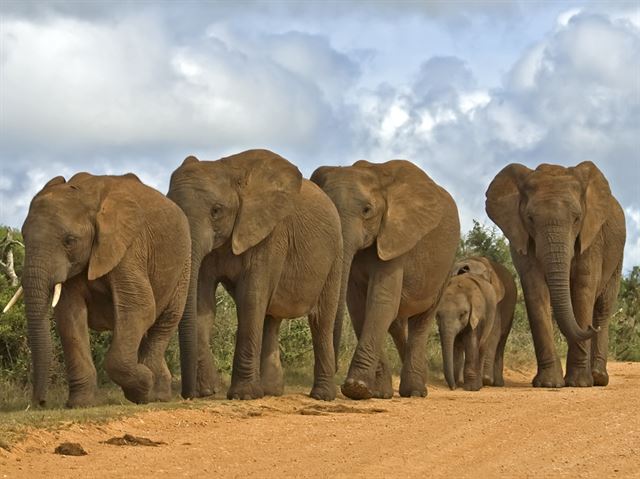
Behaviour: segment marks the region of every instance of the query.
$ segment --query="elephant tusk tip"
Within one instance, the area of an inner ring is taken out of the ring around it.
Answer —
[[[56,283],[54,290],[54,292],[52,302],[52,308],[56,307],[59,301],[61,295],[62,287],[62,283]]]

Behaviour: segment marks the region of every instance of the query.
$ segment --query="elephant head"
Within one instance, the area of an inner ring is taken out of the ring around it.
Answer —
[[[340,336],[347,286],[352,262],[356,253],[375,244],[376,252],[380,260],[387,261],[401,256],[410,251],[420,239],[438,226],[443,213],[442,190],[418,167],[409,161],[395,160],[380,164],[376,164],[361,160],[348,167],[323,166],[315,170],[310,179],[319,185],[332,200],[336,206],[341,219],[344,249],[343,260],[343,274],[339,309],[334,332],[334,346],[336,354],[339,350]]]
[[[240,255],[265,239],[282,220],[294,212],[296,198],[302,186],[302,175],[294,165],[278,155],[267,150],[250,150],[214,161],[200,161],[192,156],[186,158],[180,167],[172,174],[168,197],[178,204],[189,220],[192,244],[192,269],[189,293],[183,318],[179,327],[182,373],[182,397],[196,397],[197,344],[196,313],[198,275],[203,258],[213,251],[227,245],[234,255]]]
[[[612,197],[607,180],[593,163],[588,161],[569,168],[541,163],[534,171],[521,164],[509,164],[493,180],[486,193],[486,208],[488,215],[501,229],[509,240],[512,250],[539,263],[544,273],[555,318],[561,331],[569,341],[575,342],[591,338],[597,332],[591,325],[587,331],[580,328],[575,319],[570,294],[570,269],[573,256],[583,254],[598,236],[609,212]]]
[[[467,271],[452,277],[445,290],[436,312],[436,316],[441,342],[443,358],[443,367],[446,380],[452,391],[456,387],[454,371],[454,343],[457,336],[466,328],[474,329],[482,328],[482,336],[486,336],[490,331],[488,323],[492,322],[495,316],[497,303],[503,299],[505,290],[500,281],[493,284],[482,276]],[[480,338],[481,344],[485,338]]]
[[[22,277],[28,326],[29,344],[32,352],[33,374],[33,399],[35,404],[44,405],[46,397],[51,358],[51,341],[49,329],[49,304],[55,305],[60,297],[64,282],[79,274],[85,275],[90,282],[108,274],[120,261],[144,225],[142,210],[127,186],[128,181],[139,181],[135,175],[129,174],[122,177],[98,177],[85,173],[78,173],[67,182],[60,176],[52,178],[32,200],[27,217],[22,228],[25,245],[25,260]]]

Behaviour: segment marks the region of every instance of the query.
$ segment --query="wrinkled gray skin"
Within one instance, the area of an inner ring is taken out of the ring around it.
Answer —
[[[315,358],[314,381],[311,397],[330,401],[336,396],[334,353],[332,338],[340,287],[342,248],[339,216],[332,202],[317,186],[302,177],[297,168],[285,159],[268,150],[250,150],[216,161],[200,161],[191,156],[173,173],[168,196],[181,207],[189,219],[192,243],[192,273],[189,296],[181,324],[182,365],[183,375],[182,393],[184,397],[208,396],[216,392],[217,373],[209,342],[215,314],[215,289],[221,282],[235,300],[238,313],[238,327],[231,382],[227,395],[229,399],[251,399],[269,395],[281,395],[284,387],[277,332],[282,319],[309,315]]]
[[[389,398],[393,395],[390,372],[382,347],[386,331],[391,330],[403,360],[400,388],[400,396],[426,396],[426,341],[429,325],[453,264],[460,233],[457,208],[449,194],[435,183],[419,168],[408,161],[395,160],[379,165],[360,160],[350,167],[319,167],[310,178],[323,189],[335,204],[340,215],[344,246],[344,262],[340,305],[346,300],[358,342],[342,391],[350,399]],[[340,342],[339,333],[343,310],[337,316],[334,350]]]
[[[439,304],[436,316],[440,334],[443,357],[443,368],[447,382],[451,389],[461,385],[467,390],[478,390],[483,385],[504,386],[503,363],[504,350],[511,327],[517,298],[517,289],[512,275],[505,267],[487,258],[481,257],[473,257],[457,262],[454,266],[452,277]]]
[[[521,164],[510,164],[497,175],[486,192],[486,209],[489,216],[502,230],[509,240],[512,258],[521,280],[538,363],[538,371],[533,380],[533,387],[592,386],[609,384],[606,368],[608,344],[608,321],[615,306],[620,280],[626,231],[623,211],[611,193],[607,180],[593,163],[586,161],[572,168],[543,164],[532,170]],[[554,345],[551,318],[552,308],[554,318],[569,344],[565,377]]]
[[[96,388],[96,373],[89,346],[89,329],[113,331],[113,338],[105,359],[105,368],[110,378],[122,387],[126,398],[137,403],[171,399],[171,377],[164,358],[166,347],[182,315],[187,292],[190,269],[190,247],[188,223],[181,210],[160,193],[144,185],[132,174],[121,176],[96,176],[79,172],[66,183],[62,176],[51,179],[33,199],[22,230],[25,243],[25,258],[22,282],[24,289],[29,338],[33,364],[33,403],[45,405],[51,361],[50,315],[49,311],[54,285],[62,282],[62,293],[54,314],[63,349],[69,387],[68,407],[92,405]]]

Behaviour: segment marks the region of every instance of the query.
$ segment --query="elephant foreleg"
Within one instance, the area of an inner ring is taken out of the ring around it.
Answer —
[[[142,272],[136,271],[128,272],[121,271],[119,275],[114,275],[111,282],[115,312],[112,342],[105,358],[105,368],[109,376],[114,382],[122,387],[125,397],[129,400],[136,403],[145,403],[150,400],[154,379],[152,371],[144,364],[139,363],[139,349],[144,335],[149,330],[156,320],[155,302],[152,289],[148,280]],[[121,264],[118,268],[126,269]]]
[[[463,368],[464,366],[464,346],[462,336],[458,335],[454,341],[454,375],[457,386],[462,386],[464,382]]]
[[[569,342],[566,364],[565,386],[572,387],[589,387],[593,385],[593,379],[591,371],[590,352],[591,339],[586,341]],[[579,271],[571,281],[571,294],[572,304],[576,320],[578,324],[581,328],[585,329],[592,324],[595,300],[595,289],[592,278],[588,271],[584,271],[581,275]]]
[[[279,330],[282,320],[267,316],[265,319],[262,342],[260,369],[261,382],[264,394],[272,396],[281,396],[284,391],[284,384],[283,371],[280,358],[279,337]]]
[[[365,317],[357,346],[349,370],[346,381],[342,387],[343,394],[352,399],[367,399],[373,397],[377,372],[385,335],[398,312],[402,288],[403,271],[397,262],[392,260],[379,265],[377,270],[370,276],[366,298]]]
[[[498,345],[500,340],[501,326],[501,320],[500,313],[496,313],[495,319],[493,323],[491,332],[488,337],[484,348],[484,358],[482,361],[482,370],[483,378],[482,376],[483,385],[493,386],[495,381],[494,372],[494,366],[496,359]]]
[[[511,254],[519,274],[523,290],[528,318],[532,333],[537,362],[537,373],[532,382],[533,387],[564,387],[564,382],[560,360],[555,347],[551,317],[551,309],[549,292],[544,275],[540,268],[532,263],[532,260],[522,256],[512,249]]]
[[[465,334],[464,339],[465,356],[464,373],[464,389],[468,391],[478,391],[482,386],[482,366],[480,356],[480,350],[477,330],[475,329]]]
[[[79,291],[71,285],[67,285],[57,306],[54,311],[54,315],[57,329],[62,345],[69,389],[69,394],[66,406],[71,408],[89,406],[93,404],[97,387],[97,376],[90,349],[88,321],[88,311],[86,303]]]
[[[414,396],[423,397],[427,396],[427,390],[426,386],[427,374],[426,342],[431,321],[432,311],[428,311],[408,319],[408,338],[405,356],[403,362],[399,392],[402,397],[410,397]]]
[[[260,360],[264,325],[268,300],[270,293],[266,284],[265,278],[258,278],[253,274],[249,274],[244,280],[236,285],[235,291],[238,319],[238,328],[236,338],[236,345],[234,355],[231,385],[227,393],[228,399],[256,399],[264,396],[260,375]]]

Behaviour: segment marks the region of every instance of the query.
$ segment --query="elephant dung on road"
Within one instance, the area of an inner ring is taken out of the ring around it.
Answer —
[[[510,164],[497,174],[486,192],[486,209],[489,216],[500,228],[509,240],[512,258],[521,280],[537,358],[538,370],[533,380],[533,387],[592,386],[609,384],[606,367],[608,346],[608,321],[615,306],[620,282],[626,230],[623,210],[612,194],[608,183],[601,171],[592,162],[584,161],[573,168],[541,163],[534,171],[521,164]],[[551,310],[554,317],[569,346],[564,379],[560,361],[554,345]]]
[[[342,391],[350,399],[364,399],[372,397],[390,398],[393,394],[390,371],[382,347],[385,334],[390,328],[403,359],[400,387],[400,396],[426,396],[427,363],[426,358],[426,340],[429,324],[450,273],[460,236],[457,208],[449,194],[429,178],[419,167],[406,160],[395,160],[380,164],[359,161],[348,167],[322,166],[310,178],[325,191],[337,207],[341,222],[344,246],[344,262],[340,305],[346,300],[358,342]],[[337,351],[342,311],[338,311],[334,347]]]
[[[336,396],[334,352],[332,338],[340,287],[342,248],[339,216],[332,202],[316,185],[304,179],[298,169],[287,160],[268,150],[250,150],[214,161],[201,161],[189,156],[172,175],[168,196],[180,206],[189,219],[192,243],[192,272],[189,295],[180,329],[184,397],[206,396],[214,392],[217,372],[209,344],[210,332],[215,316],[214,289],[221,282],[235,300],[238,313],[238,325],[229,398],[250,399],[270,395],[281,395],[284,388],[277,333],[282,319],[309,315],[315,359],[314,380],[311,397],[330,401]]]
[[[22,278],[28,326],[28,336],[33,362],[33,399],[35,404],[45,405],[52,353],[49,320],[49,307],[53,301],[55,322],[61,339],[69,386],[68,407],[91,405],[94,399],[97,378],[89,344],[89,329],[113,331],[113,337],[105,359],[105,368],[111,379],[122,387],[126,398],[138,404],[153,400],[169,400],[171,396],[171,377],[163,355],[182,315],[187,293],[190,273],[190,246],[188,222],[182,211],[162,194],[140,182],[136,175],[112,176],[96,176],[79,172],[67,182],[61,175],[49,181],[33,199],[22,229],[25,245],[25,258]]]
[[[503,359],[506,342],[512,325],[517,295],[517,290],[513,276],[503,265],[484,257],[472,257],[457,262],[454,266],[451,279],[439,304],[436,315],[442,345],[443,365],[446,380],[451,390],[463,383],[466,390],[479,390],[482,385],[504,386]]]

